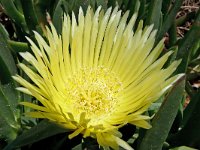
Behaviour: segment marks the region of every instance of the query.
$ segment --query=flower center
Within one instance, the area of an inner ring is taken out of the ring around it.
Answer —
[[[97,120],[101,120],[101,118],[106,116],[110,114],[114,109],[118,101],[118,95],[119,93],[122,89],[122,84],[116,74],[110,71],[110,70],[103,67],[99,67],[95,68],[83,68],[81,69],[75,74],[70,78],[67,84],[69,97],[72,102],[73,106],[75,112],[79,114],[83,112],[86,112],[86,117],[92,121]]]

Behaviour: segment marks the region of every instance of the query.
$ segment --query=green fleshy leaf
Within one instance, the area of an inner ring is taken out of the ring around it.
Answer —
[[[96,3],[97,7],[99,6],[103,6],[101,7],[106,10],[107,8],[107,2],[104,0],[96,0]],[[92,1],[93,0],[91,0],[90,4]]]
[[[164,20],[162,26],[159,31],[157,37],[156,41],[158,42],[159,41],[163,38],[164,34],[168,31],[172,24],[176,16],[176,15],[180,8],[182,4],[183,0],[176,0],[176,2],[175,2],[170,10],[164,18]],[[164,0],[163,2],[165,2]]]
[[[149,25],[154,24],[154,29],[159,29],[160,23],[161,10],[162,6],[162,0],[154,0],[152,1],[151,1],[149,10],[146,21],[146,25]]]
[[[162,11],[165,16],[168,12],[172,1],[172,0],[164,0],[162,3]]]
[[[8,35],[6,31],[2,25],[0,23],[0,48],[0,66],[1,70],[0,77],[0,135],[4,138],[9,142],[14,139],[15,139],[19,130],[20,126],[18,122],[19,116],[19,110],[17,110],[17,105],[19,97],[19,93],[15,90],[15,87],[14,82],[11,76],[17,73],[15,63],[10,51],[10,48],[7,42],[8,38]]]
[[[132,0],[128,2],[130,3],[129,4],[127,10],[130,10],[130,17],[136,12],[138,12],[140,8],[140,3],[141,5],[140,0]]]
[[[8,142],[10,142],[14,140],[17,136],[17,131],[8,124],[4,118],[4,116],[1,116],[1,113],[0,115],[0,124],[1,122],[0,127],[0,139],[4,139]]]
[[[19,52],[23,52],[30,51],[30,49],[27,43],[23,42],[19,42],[10,40],[8,40],[8,43],[9,45],[15,53]]]
[[[5,82],[5,84],[13,81],[11,77],[11,75],[13,75],[17,73],[16,66],[13,58],[11,54],[9,46],[7,42],[8,36],[6,32],[5,31],[5,30],[1,23],[0,26],[0,36],[1,34],[0,39],[0,64],[1,72],[0,77],[0,81],[3,85]]]
[[[14,140],[17,135],[18,129],[19,131],[20,126],[17,121],[19,117],[19,112],[16,107],[17,103],[16,105],[17,100],[15,100],[19,97],[17,97],[17,93],[11,84],[3,85],[0,84],[0,122],[1,120],[0,127],[0,131],[1,135],[9,141]]]
[[[27,29],[26,23],[23,15],[16,7],[13,1],[14,0],[0,0],[1,3],[3,7],[4,8],[7,15],[20,27],[23,28],[24,31],[28,30]]]
[[[181,147],[177,147],[169,150],[198,150],[190,147],[184,146],[183,146],[179,146]]]
[[[33,30],[37,31],[41,33],[42,29],[40,28],[37,16],[35,10],[33,0],[21,0],[21,1],[23,12],[28,29],[29,27],[29,31],[32,35],[34,33],[32,32]]]
[[[71,149],[74,150],[82,150],[82,144],[79,144],[73,148]]]
[[[191,99],[190,103],[189,104],[184,111],[182,126],[183,126],[181,130],[177,133],[173,135],[172,135],[168,138],[168,142],[169,142],[171,146],[179,146],[184,145],[194,147],[200,147],[200,100],[200,91],[198,91]]]
[[[65,4],[64,0],[59,0],[56,5],[54,11],[53,15],[53,19],[52,20],[55,27],[58,33],[60,34],[62,29],[63,11],[66,12],[64,11],[68,12],[68,9],[63,5]],[[65,8],[66,10],[63,9]]]
[[[18,147],[21,147],[29,144],[34,143],[41,140],[54,135],[61,133],[68,132],[69,130],[63,128],[57,125],[56,124],[46,120],[43,120],[38,124],[30,129],[26,131],[25,131],[12,142],[4,148],[4,150],[8,150],[15,149]]]
[[[175,23],[176,22],[172,23],[172,26],[170,28],[168,34],[169,32],[169,44],[168,44],[170,47],[174,45],[175,45],[175,44],[177,41],[177,32],[176,28],[177,30],[176,26],[177,27]]]
[[[9,106],[11,111],[14,116],[14,120],[17,120],[19,117],[19,113],[17,109],[18,104],[19,100],[19,95],[18,91],[16,91],[14,84],[10,83],[11,84],[7,84],[1,85],[0,83],[0,90],[2,93],[2,98],[4,97],[6,100],[6,105]],[[4,105],[0,106],[0,107],[4,107],[7,108]]]
[[[152,122],[152,128],[146,131],[146,132],[143,139],[142,140],[140,145],[139,146],[139,150],[158,150],[162,149],[163,144],[167,137],[170,129],[175,118],[181,101],[185,84],[184,76],[178,80],[175,85],[166,97],[159,110],[155,116]]]
[[[178,50],[176,59],[182,59],[182,61],[180,65],[178,67],[176,73],[182,73],[186,72],[188,66],[189,60],[190,62],[190,57],[192,53],[192,49],[195,44],[198,38],[199,40],[200,38],[200,23],[199,25],[200,17],[200,9],[197,16],[197,17],[192,27],[181,41],[180,40],[179,46],[179,50]]]

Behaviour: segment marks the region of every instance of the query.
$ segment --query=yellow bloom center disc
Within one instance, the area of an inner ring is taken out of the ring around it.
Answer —
[[[86,118],[91,119],[92,122],[96,119],[98,119],[99,120],[102,116],[109,115],[114,109],[118,101],[117,97],[119,93],[122,89],[122,84],[116,74],[110,71],[110,70],[103,67],[99,67],[95,68],[83,68],[81,69],[69,78],[67,83],[66,84],[66,91],[68,95],[70,100],[74,102],[73,105],[75,110],[73,110],[79,114],[82,112],[86,112]]]

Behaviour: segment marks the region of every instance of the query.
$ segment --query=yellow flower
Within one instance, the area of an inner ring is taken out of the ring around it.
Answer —
[[[83,137],[89,137],[96,138],[98,143],[105,148],[111,147],[116,150],[120,146],[126,149],[132,149],[126,142],[119,138],[122,136],[118,129],[128,123],[147,129],[151,127],[147,121],[151,117],[142,114],[147,110],[149,106],[167,91],[177,79],[179,75],[170,77],[181,61],[175,61],[168,67],[163,70],[163,66],[172,52],[169,52],[160,58],[159,56],[164,46],[163,40],[154,48],[154,44],[156,31],[153,31],[153,25],[143,28],[143,21],[140,22],[135,33],[132,30],[137,17],[136,13],[127,24],[128,11],[123,16],[121,11],[116,7],[112,12],[111,7],[104,13],[100,6],[95,13],[88,7],[85,17],[81,8],[79,9],[78,22],[72,12],[72,18],[70,19],[69,15],[64,15],[61,35],[58,35],[54,26],[50,22],[50,28],[47,27],[47,42],[35,31],[35,37],[37,41],[37,45],[27,37],[34,55],[28,52],[20,53],[22,57],[34,67],[34,70],[22,63],[19,64],[20,68],[29,76],[33,83],[27,81],[18,75],[12,77],[23,86],[17,89],[36,98],[42,105],[26,102],[20,102],[25,106],[32,107],[35,111],[31,112],[27,112],[27,116],[38,118],[46,118],[64,127],[74,131],[68,138],[72,138],[82,133]]]

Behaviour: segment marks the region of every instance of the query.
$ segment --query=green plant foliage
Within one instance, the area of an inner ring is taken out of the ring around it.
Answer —
[[[4,139],[9,142],[15,139],[19,130],[20,130],[20,125],[18,121],[19,117],[19,111],[17,108],[19,97],[18,93],[15,89],[15,85],[13,81],[11,76],[17,73],[17,71],[15,63],[13,58],[11,54],[10,48],[7,42],[8,38],[8,35],[6,31],[2,25],[0,25],[0,35],[1,33],[0,40],[0,47],[1,45],[0,52],[0,66],[1,70],[0,77],[0,138]]]
[[[191,55],[192,51],[192,48],[195,43],[200,37],[200,23],[199,25],[200,17],[200,9],[197,15],[196,20],[193,25],[192,27],[185,36],[180,42],[179,45],[179,49],[177,53],[177,59],[182,59],[182,62],[180,66],[178,67],[177,72],[178,73],[182,73],[187,71],[187,67],[190,60]]]
[[[0,79],[2,84],[7,83],[12,82],[11,74],[12,75],[13,75],[17,73],[17,71],[15,63],[13,58],[11,54],[11,52],[9,46],[7,42],[8,38],[8,34],[3,26],[0,23],[0,47],[1,45],[0,52],[0,66],[1,70]]]
[[[185,145],[193,147],[200,147],[200,110],[199,108],[200,104],[200,91],[198,91],[198,93],[193,96],[190,103],[184,112],[184,116],[182,126],[183,126],[181,130],[177,133],[173,135],[170,136],[168,140],[171,145],[174,146],[174,145],[178,146]],[[188,140],[189,139],[191,140]]]
[[[169,150],[196,150],[196,149],[185,146],[180,146],[182,147],[177,147]]]
[[[182,94],[184,89],[185,81],[183,76],[176,84],[171,91],[166,97],[166,98],[161,106],[159,110],[156,114],[152,122],[152,128],[146,131],[145,135],[140,145],[139,146],[139,150],[149,150],[153,149],[154,150],[158,150],[162,149],[163,144],[167,137],[169,131],[177,113],[179,106],[180,103],[182,99]]]
[[[16,139],[17,133],[20,127],[17,121],[18,113],[16,108],[13,102],[14,102],[14,98],[16,98],[16,95],[13,94],[17,92],[15,91],[13,91],[12,85],[6,84],[8,85],[0,85],[0,118],[1,122],[0,127],[0,138],[4,138],[9,141]],[[10,93],[12,89],[12,91],[14,92]]]
[[[8,145],[7,146],[4,150],[8,150],[18,148],[16,147],[21,147],[29,144],[34,143],[41,140],[54,135],[61,133],[67,132],[69,131],[65,129],[61,127],[60,127],[53,123],[45,120],[43,120],[35,126],[21,134],[18,138]]]

